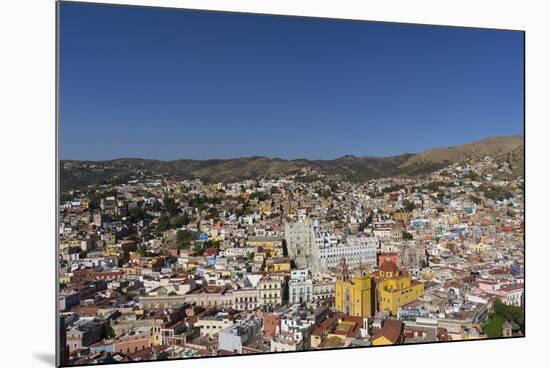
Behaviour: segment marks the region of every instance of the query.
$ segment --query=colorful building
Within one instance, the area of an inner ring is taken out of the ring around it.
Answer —
[[[372,275],[369,275],[367,271],[361,266],[351,279],[345,257],[342,257],[338,266],[337,279],[335,289],[335,305],[337,310],[346,314],[354,316],[368,317],[373,315],[375,311],[375,286]]]
[[[379,309],[388,312],[392,315],[396,315],[398,308],[415,300],[424,295],[424,284],[420,282],[412,280],[412,278],[408,273],[404,272],[392,261],[388,260],[383,263],[377,273],[377,285],[379,300]]]
[[[275,256],[282,253],[282,241],[279,237],[261,236],[251,236],[246,240],[246,245],[250,247],[254,247],[260,250],[260,248],[269,253],[270,256]]]
[[[289,258],[287,257],[274,257],[266,260],[266,263],[265,272],[270,273],[290,273],[291,269],[291,263]]]

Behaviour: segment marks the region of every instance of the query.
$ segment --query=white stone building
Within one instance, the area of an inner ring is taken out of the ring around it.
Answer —
[[[289,304],[309,302],[313,301],[313,282],[309,274],[309,269],[299,269],[291,271],[291,278],[288,283],[289,289]]]
[[[313,301],[317,301],[322,300],[334,298],[335,294],[335,287],[336,277],[333,275],[324,274],[326,275],[319,275],[313,279]]]
[[[217,314],[204,316],[199,317],[197,321],[194,326],[199,328],[201,336],[206,336],[212,338],[218,334],[218,332],[233,325],[233,319],[225,312],[218,312]]]
[[[330,269],[335,268],[342,257],[345,257],[348,264],[352,268],[361,265],[375,265],[377,253],[379,246],[379,242],[376,237],[358,236],[350,236],[335,244],[332,242],[324,243],[320,246],[316,246],[314,250],[314,254],[316,269],[316,273],[323,273]]]
[[[307,267],[312,261],[312,251],[314,246],[315,240],[314,222],[306,218],[302,220],[304,221],[290,222],[285,223],[284,232],[289,257],[296,262],[297,267]]]

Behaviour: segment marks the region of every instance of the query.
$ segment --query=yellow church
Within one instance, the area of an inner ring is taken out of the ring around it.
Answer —
[[[367,271],[361,267],[355,273],[351,279],[350,274],[345,257],[342,257],[338,266],[337,279],[335,287],[335,308],[339,311],[352,316],[369,317],[375,313],[375,286],[372,275],[369,275]]]
[[[398,308],[419,298],[424,295],[424,284],[418,281],[412,280],[412,278],[408,273],[404,272],[391,260],[385,260],[380,266],[376,276],[378,293],[379,309],[388,312],[392,315],[396,315]]]

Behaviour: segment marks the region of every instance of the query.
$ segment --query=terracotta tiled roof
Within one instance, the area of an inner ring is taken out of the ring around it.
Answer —
[[[380,270],[384,272],[392,272],[392,273],[400,269],[399,268],[393,261],[389,260],[385,260],[380,267]]]
[[[381,329],[374,334],[373,338],[375,339],[383,336],[389,340],[392,344],[396,344],[399,340],[403,328],[403,324],[400,320],[387,319],[384,323]]]

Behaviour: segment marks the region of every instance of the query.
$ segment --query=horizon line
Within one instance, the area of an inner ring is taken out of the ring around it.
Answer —
[[[429,151],[437,149],[454,148],[466,145],[478,143],[492,139],[520,137],[525,141],[525,133],[519,134],[492,136],[464,143],[447,146],[440,146],[431,148],[418,152],[404,152],[399,154],[389,155],[362,155],[346,154],[333,158],[307,158],[303,157],[293,158],[282,158],[278,156],[259,155],[237,156],[222,158],[188,158],[182,157],[169,159],[151,158],[131,156],[123,156],[105,159],[84,159],[60,158],[59,161],[96,162],[118,161],[127,160],[134,160],[157,161],[163,162],[184,161],[223,161],[243,159],[265,159],[287,161],[332,161],[345,158],[376,158],[381,159],[388,158],[392,158],[409,155],[414,156]]]

